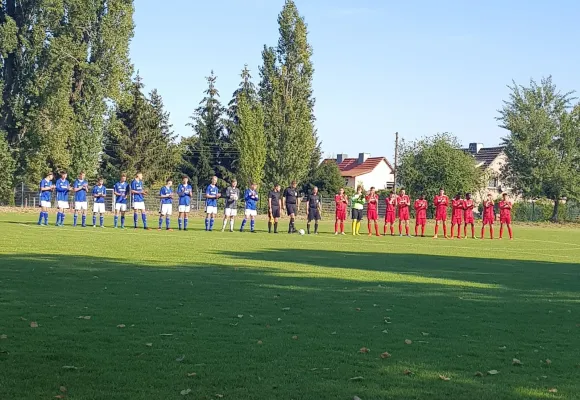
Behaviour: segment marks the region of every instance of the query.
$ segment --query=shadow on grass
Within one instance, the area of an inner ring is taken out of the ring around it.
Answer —
[[[104,258],[34,254],[0,255],[0,333],[8,336],[0,342],[0,398],[30,399],[58,395],[59,386],[66,386],[72,399],[106,398],[125,399],[182,398],[179,392],[191,387],[192,398],[258,399],[350,399],[356,395],[363,399],[501,399],[546,398],[550,387],[557,387],[559,394],[571,399],[579,390],[576,349],[580,348],[578,321],[578,278],[571,275],[579,265],[425,256],[299,250],[271,250],[252,253],[219,253],[230,265],[196,263],[156,266]],[[479,378],[473,374],[498,369],[501,374]],[[522,360],[524,366],[512,366],[513,357]],[[387,360],[378,357],[385,350],[392,355]],[[384,274],[353,280],[368,273]],[[363,346],[370,349],[369,354],[358,353]],[[439,375],[450,376],[451,381],[440,380]],[[254,267],[257,260],[268,268]],[[40,325],[31,329],[30,320]],[[576,303],[562,303],[568,297]],[[539,360],[553,359],[550,365]]]

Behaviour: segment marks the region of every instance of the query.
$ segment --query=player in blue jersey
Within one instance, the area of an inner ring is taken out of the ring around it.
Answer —
[[[160,202],[159,221],[158,230],[162,230],[162,225],[164,217],[165,219],[166,231],[171,231],[170,224],[170,217],[172,213],[172,208],[173,194],[172,185],[173,183],[171,179],[167,179],[165,187],[164,185],[160,190]]]
[[[114,228],[118,228],[119,217],[119,213],[121,217],[121,229],[125,229],[125,215],[127,208],[127,196],[129,189],[129,185],[126,181],[127,175],[124,173],[122,173],[119,181],[114,186],[115,211],[114,220]]]
[[[98,178],[97,185],[93,187],[92,193],[93,197],[93,216],[92,220],[93,224],[93,227],[96,227],[97,217],[97,213],[99,215],[100,228],[104,228],[105,199],[106,195],[106,188],[103,183],[103,178]]]
[[[140,213],[143,224],[144,230],[149,230],[147,223],[147,218],[145,210],[144,196],[148,193],[144,189],[143,176],[141,172],[138,172],[135,177],[131,184],[131,193],[133,197],[134,221],[134,228],[137,229],[138,225],[138,213]]]
[[[245,203],[245,216],[243,221],[241,225],[240,232],[243,232],[245,226],[247,222],[248,216],[250,219],[250,231],[255,234],[255,218],[257,215],[257,202],[259,198],[257,191],[257,183],[252,183],[249,189],[246,190],[244,195]]]
[[[51,207],[51,201],[52,191],[54,190],[54,186],[52,182],[53,178],[53,172],[48,172],[45,178],[40,181],[39,186],[39,201],[41,209],[38,221],[38,225],[48,226],[48,211]]]
[[[56,222],[56,226],[64,226],[65,213],[69,208],[69,192],[71,189],[70,183],[67,179],[67,171],[60,171],[60,179],[56,180],[57,204],[58,210]]]
[[[207,187],[205,194],[206,200],[206,216],[205,223],[206,231],[213,231],[214,219],[217,214],[217,203],[218,199],[221,195],[218,187],[217,186],[217,177],[213,175],[212,179],[212,183]]]
[[[74,181],[73,186],[74,195],[75,199],[74,208],[73,226],[76,227],[77,225],[78,213],[81,212],[82,214],[82,227],[86,227],[86,215],[88,208],[87,196],[88,188],[88,183],[85,178],[85,173],[81,172],[76,180]]]
[[[182,183],[178,187],[177,193],[179,197],[179,201],[178,210],[179,214],[178,219],[178,224],[179,230],[182,230],[182,225],[184,231],[187,231],[188,223],[188,215],[190,211],[191,200],[192,194],[192,186],[188,183],[188,178],[185,174],[182,178]]]

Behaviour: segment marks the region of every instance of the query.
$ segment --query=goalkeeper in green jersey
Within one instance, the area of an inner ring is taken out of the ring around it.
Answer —
[[[359,235],[361,222],[363,218],[363,212],[365,201],[365,197],[362,186],[358,186],[356,194],[351,198],[351,202],[352,210],[351,212],[352,216],[352,235]]]

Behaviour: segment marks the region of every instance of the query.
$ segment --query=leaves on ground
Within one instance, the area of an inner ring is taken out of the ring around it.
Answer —
[[[76,370],[79,368],[75,366],[70,366],[66,365],[62,367],[63,369]]]
[[[405,342],[405,344],[410,345],[412,344],[412,341],[410,339],[406,339]]]
[[[444,381],[450,381],[451,378],[444,375],[439,375],[439,379],[443,380]]]
[[[76,318],[79,319],[90,320],[91,318],[91,316],[80,316]]]
[[[242,314],[238,314],[237,317],[241,319],[241,317],[242,319],[244,315]]]
[[[361,310],[361,308],[357,307],[355,310],[360,312]]]
[[[403,372],[404,375],[411,375],[414,373],[411,370],[407,369],[406,368]]]
[[[124,328],[127,326],[124,324],[121,324],[117,325],[117,328]]]
[[[354,400],[361,400],[358,396],[354,396],[353,399]]]
[[[286,307],[284,308],[280,309],[283,311],[290,311],[290,307]]]
[[[364,354],[369,353],[370,349],[366,348],[367,347],[362,347],[359,351],[359,353],[363,353]]]
[[[429,336],[429,333],[426,332],[422,332],[422,335],[425,336]]]
[[[38,328],[38,326],[39,326],[37,322],[33,321],[31,322],[30,323],[30,327],[33,328]]]
[[[153,345],[153,343],[146,343],[144,344],[148,347],[152,347]]]
[[[262,345],[263,343],[263,341],[262,340],[258,340],[257,343],[258,345]]]
[[[362,376],[358,376],[350,378],[351,381],[360,381],[364,380],[364,377]]]
[[[549,365],[553,362],[549,359],[546,359],[545,362],[548,366]]]
[[[552,388],[547,391],[550,393],[556,393],[559,391],[555,388]]]
[[[187,376],[190,377],[194,377],[198,375],[194,372],[190,373],[188,373]]]
[[[518,366],[524,365],[523,364],[519,359],[515,358],[513,358],[512,363],[513,365]]]
[[[185,358],[186,356],[184,355],[182,355],[178,357],[174,360],[178,362],[182,362]]]
[[[298,340],[298,336],[297,335],[293,335],[295,336],[292,336],[293,341],[294,340]]]
[[[476,378],[477,377],[482,377],[484,376],[482,372],[478,371],[475,373]]]
[[[486,372],[490,375],[496,375],[500,372],[497,370],[490,370]]]
[[[0,339],[6,339],[9,337],[5,334],[1,334],[3,335],[0,335]]]
[[[173,334],[167,333],[163,333],[158,336],[173,336]]]
[[[180,392],[181,395],[184,396],[189,394],[193,391],[192,390],[188,388],[189,389],[185,389]]]

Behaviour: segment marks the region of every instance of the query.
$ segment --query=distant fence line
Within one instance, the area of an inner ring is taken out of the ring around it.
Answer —
[[[536,222],[547,221],[551,218],[553,210],[553,203],[546,201],[522,201],[514,204],[512,216],[515,221],[528,222]],[[24,185],[14,188],[14,205],[18,207],[39,207],[39,192]],[[560,205],[558,215],[560,221],[580,221],[580,203],[569,201]],[[156,211],[159,207],[159,188],[151,188],[145,199],[146,208],[150,211]],[[335,207],[334,196],[321,196],[322,214],[327,218],[334,215]],[[191,201],[191,210],[201,212],[205,211],[205,200],[203,191],[199,190],[193,194]],[[267,213],[268,205],[267,192],[261,192],[258,204],[258,211],[263,214]],[[114,198],[112,189],[107,189],[107,195],[105,199],[105,206],[107,211],[114,211]],[[379,203],[379,215],[384,216],[386,207],[384,200]],[[218,209],[223,211],[225,204],[225,199],[221,197],[218,201]],[[239,210],[243,210],[245,205],[243,199],[237,202]],[[74,194],[71,190],[69,201],[74,207]],[[178,200],[174,198],[174,212],[177,211]],[[56,206],[56,196],[53,192],[52,199],[53,205]],[[433,211],[428,209],[428,218],[433,218]],[[88,193],[87,198],[92,205],[92,196]],[[305,212],[305,204],[302,204],[300,213]],[[413,217],[414,210],[410,210]],[[90,212],[93,207],[89,207]]]

